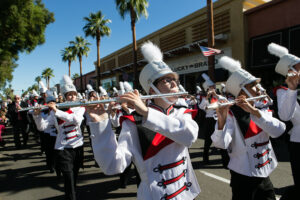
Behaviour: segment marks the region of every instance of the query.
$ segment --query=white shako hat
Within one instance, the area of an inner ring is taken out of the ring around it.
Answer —
[[[245,91],[244,86],[250,83],[255,82],[260,82],[261,79],[255,77],[248,72],[241,68],[241,63],[229,57],[225,56],[224,56],[219,59],[219,63],[222,67],[226,69],[232,73],[228,79],[225,86],[226,91],[237,97],[242,89],[247,93],[247,91]]]
[[[83,98],[81,94],[81,93],[78,92],[77,95],[78,99],[82,100]]]
[[[57,99],[58,98],[57,91],[53,91],[54,97]]]
[[[174,77],[178,78],[178,74],[172,71],[170,67],[164,62],[163,61],[163,55],[160,49],[155,45],[152,42],[148,41],[149,42],[145,42],[141,47],[141,50],[144,57],[148,63],[143,69],[140,74],[139,79],[139,81],[141,85],[147,94],[149,94],[150,87],[154,87],[153,82],[159,78],[164,76],[170,74],[174,75]]]
[[[280,59],[275,68],[275,71],[280,74],[284,76],[285,76],[288,74],[288,70],[291,69],[293,69],[293,66],[299,63],[300,63],[300,58],[297,57],[289,53],[288,49],[284,47],[274,43],[270,43],[268,46],[268,49],[269,53],[274,55],[280,58]]]
[[[37,97],[35,96],[39,97],[38,93],[33,89],[32,92],[32,97]]]
[[[221,88],[221,90],[224,94],[226,91],[226,87],[224,83],[222,83],[220,84]]]
[[[40,94],[45,93],[47,92],[47,88],[42,81],[39,81],[40,89],[39,90]]]
[[[121,95],[125,94],[124,82],[121,82],[120,80],[119,84],[120,88],[119,95]]]
[[[101,86],[99,86],[100,92],[100,96],[106,96],[107,95],[107,91]]]
[[[90,84],[87,84],[86,87],[87,88],[86,93],[88,95],[95,90],[93,88]]]
[[[214,86],[215,84],[209,77],[206,73],[202,73],[202,76],[205,81],[202,86],[203,86],[204,90],[207,91],[207,90],[210,86]]]
[[[61,81],[60,82],[60,86],[61,92],[63,95],[64,97],[66,93],[69,92],[73,91],[77,93],[76,87],[74,85],[72,80],[68,75],[64,75]]]
[[[119,92],[116,87],[113,87],[113,94],[117,94],[118,96]]]
[[[46,99],[46,103],[52,102],[50,101],[56,102],[56,98],[54,96],[53,91],[49,90],[46,91],[47,96]]]
[[[201,86],[196,86],[196,93],[198,94],[203,90],[199,87]]]

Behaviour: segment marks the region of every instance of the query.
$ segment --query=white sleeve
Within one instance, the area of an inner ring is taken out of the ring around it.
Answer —
[[[183,145],[187,147],[191,147],[192,143],[196,141],[198,134],[198,130],[199,128],[197,124],[192,118],[192,117],[189,113],[180,115],[181,116],[168,116],[163,113],[151,108],[149,108],[148,116],[144,123],[142,125],[147,128],[153,131],[158,132],[163,135],[167,137],[175,142]]]
[[[219,130],[218,128],[218,124],[216,121],[215,130],[213,134],[212,134],[211,138],[215,147],[221,148],[223,149],[227,149],[232,141],[233,135],[235,130],[234,119],[228,113],[227,117],[226,122],[223,128],[223,130]]]
[[[77,113],[73,113],[69,114],[58,109],[56,110],[55,115],[58,118],[67,122],[75,123],[76,125],[80,125],[81,123],[84,119],[83,114],[84,116],[85,110],[86,109],[82,107],[75,112]],[[51,112],[53,112],[52,110]]]
[[[34,115],[33,113],[33,118],[37,127],[37,128],[39,131],[43,131],[49,127],[50,125],[49,126],[50,118],[51,116],[49,115],[44,119],[41,114],[37,115]]]
[[[92,144],[95,159],[105,174],[110,175],[122,173],[131,162],[132,160],[132,148],[134,147],[133,142],[132,135],[137,135],[136,129],[135,125],[127,120],[123,122],[121,131],[118,142],[117,142],[115,134],[111,127],[111,123],[108,119],[100,122],[91,122],[90,125]]]
[[[203,97],[201,102],[199,103],[198,107],[203,110],[206,111],[206,109],[208,102],[205,97]]]
[[[278,91],[277,89],[277,98],[278,114],[281,120],[286,121],[288,121],[293,118],[296,109],[297,97],[297,90],[292,90],[288,89],[288,90],[279,89]]]
[[[255,116],[254,115],[250,115],[252,120],[264,131],[269,134],[272,138],[276,138],[283,134],[286,128],[286,124],[277,119],[272,116],[272,112],[266,110],[264,111],[259,110],[259,112],[261,116],[262,117],[258,118]]]

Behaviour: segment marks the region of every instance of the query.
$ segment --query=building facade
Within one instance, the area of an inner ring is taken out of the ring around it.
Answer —
[[[175,71],[179,74],[181,83],[186,89],[192,93],[195,91],[196,85],[200,85],[203,81],[201,74],[207,72],[208,68],[207,57],[204,57],[198,45],[207,46],[207,20],[206,7],[197,11],[144,37],[137,41],[138,48],[144,42],[149,40],[158,45],[161,49],[164,55],[164,61]],[[247,10],[264,3],[269,0],[219,0],[214,3],[214,18],[215,48],[222,50],[224,53],[215,57],[215,77],[217,82],[226,80],[228,76],[228,72],[220,68],[218,64],[218,60],[223,54],[239,60],[244,64],[246,54],[245,25],[244,12]],[[122,48],[101,59],[101,72],[102,83],[107,90],[114,86],[118,86],[118,81],[124,81],[133,82],[133,62],[132,43]],[[93,83],[96,87],[96,75],[94,71],[84,75],[84,82]],[[147,64],[143,58],[139,49],[138,50],[138,72]],[[75,84],[79,89],[80,80],[76,79]]]

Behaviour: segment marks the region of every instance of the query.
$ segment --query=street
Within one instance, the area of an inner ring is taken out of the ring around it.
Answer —
[[[5,147],[0,147],[0,200],[56,200],[64,198],[63,178],[58,180],[55,173],[50,174],[45,165],[45,154],[41,154],[39,146],[34,139],[31,132],[27,147],[19,150],[14,149],[13,136],[9,128],[7,132],[3,135],[4,139],[7,143]],[[136,199],[136,186],[134,176],[132,176],[126,189],[120,188],[119,176],[107,176],[103,174],[99,168],[95,166],[87,134],[85,131],[85,155],[84,170],[80,169],[77,183],[77,193],[78,199],[87,199],[91,200],[100,199],[114,199],[131,200]],[[203,143],[203,139],[199,138],[190,149],[190,154],[200,187],[202,191],[196,200],[231,200],[231,189],[229,185],[230,179],[230,172],[222,167],[220,156],[217,149],[213,148],[210,155],[210,163],[204,166],[202,161]],[[279,163],[278,167],[270,176],[275,189],[277,199],[279,199],[284,193],[293,183],[286,145],[282,140],[276,140],[273,144]]]

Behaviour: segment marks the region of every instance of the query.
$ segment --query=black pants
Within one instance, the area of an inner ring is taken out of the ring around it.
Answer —
[[[21,132],[23,140],[23,144],[26,145],[28,140],[28,133],[26,133],[26,125],[28,125],[24,122],[20,120],[16,122],[13,126],[14,138],[14,142],[16,147],[19,148],[21,147],[20,134]]]
[[[231,181],[230,185],[232,188],[232,200],[275,200],[275,194],[274,190],[273,185],[269,177],[266,178],[250,177],[239,174],[231,170]]]
[[[55,152],[54,148],[56,139],[56,137],[48,135],[50,134],[45,133],[44,137],[45,141],[45,148],[46,160],[47,168],[51,171],[53,171],[55,167]]]
[[[292,142],[291,141],[289,147],[290,159],[291,165],[293,178],[294,180],[295,187],[295,191],[299,191],[300,189],[300,162],[299,157],[300,147],[300,143]]]
[[[215,129],[215,125],[216,121],[214,118],[206,118],[205,123],[206,123],[205,127],[204,140],[205,138],[204,147],[203,159],[206,161],[208,161],[209,155],[209,150],[212,143],[211,136],[213,133]]]
[[[131,177],[131,166],[134,165],[134,172],[136,176],[136,183],[138,188],[141,181],[140,177],[136,168],[134,164],[132,162],[124,171],[124,172],[120,174],[120,183],[122,188],[126,188],[126,186],[130,177]]]
[[[56,161],[58,166],[62,173],[64,178],[65,199],[70,200],[76,200],[76,194],[75,190],[77,177],[78,176],[79,168],[82,167],[83,161],[83,146],[72,149],[66,148],[63,150],[58,150],[56,151],[57,157]]]

